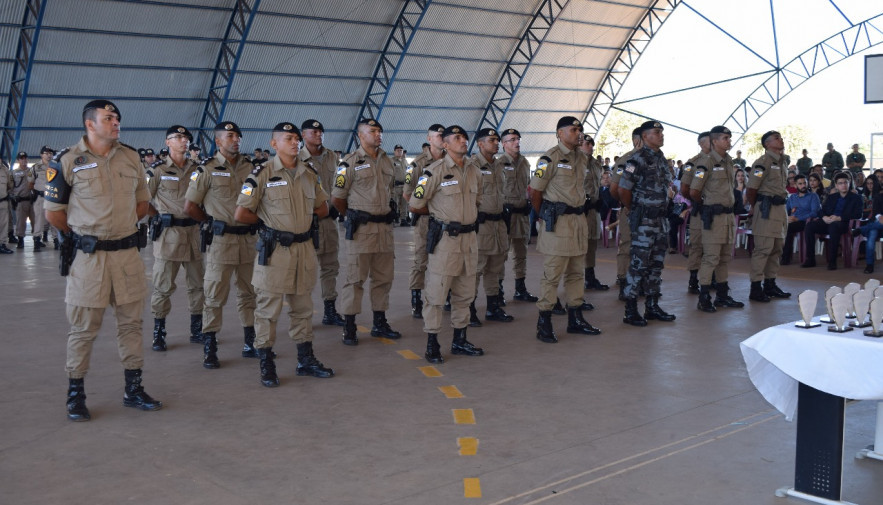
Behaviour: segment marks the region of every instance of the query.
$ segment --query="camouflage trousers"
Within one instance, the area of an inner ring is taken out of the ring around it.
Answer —
[[[637,298],[639,291],[648,296],[660,294],[661,277],[665,256],[668,246],[668,232],[669,224],[667,219],[663,217],[655,219],[643,219],[631,236],[630,261],[626,277],[626,285],[624,289],[624,295],[628,298]]]

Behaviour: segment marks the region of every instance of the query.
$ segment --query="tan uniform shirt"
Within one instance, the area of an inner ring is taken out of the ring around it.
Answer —
[[[584,190],[587,197],[590,198],[593,205],[597,204],[599,200],[601,174],[603,170],[600,162],[595,157],[587,158],[588,158],[588,164],[584,181]],[[600,229],[601,220],[598,212],[595,208],[591,208],[586,216],[588,225],[588,238],[591,240],[597,240],[601,238]]]
[[[685,187],[689,188],[691,186],[694,175],[695,174],[696,162],[699,158],[705,156],[705,155],[701,152],[689,159],[683,168],[683,173],[680,180],[681,187]]]
[[[11,192],[14,185],[11,170],[0,165],[0,199],[7,197]],[[6,203],[5,201],[2,203]]]
[[[760,237],[785,238],[787,230],[787,212],[784,204],[770,206],[769,219],[763,219],[760,207],[761,196],[777,196],[783,199],[789,197],[786,189],[787,177],[787,167],[778,153],[766,150],[764,154],[749,167],[750,174],[746,187],[757,190],[757,199],[752,220],[752,234]]]
[[[38,191],[45,191],[46,185],[46,172],[47,166],[41,160],[33,165],[31,168],[31,175],[34,181],[34,189]]]
[[[503,189],[504,183],[502,173],[502,165],[499,159],[489,161],[481,153],[477,153],[472,156],[471,160],[479,169],[481,176],[481,196],[479,202],[479,211],[488,214],[501,214],[503,210]],[[505,224],[501,219],[500,221],[486,221],[480,225],[477,236],[478,240],[478,249],[481,254],[488,255],[496,255],[506,253],[508,249],[508,237]]]
[[[372,158],[361,148],[343,158],[337,171],[332,197],[347,201],[348,209],[359,210],[378,216],[389,213],[392,194],[394,171],[391,159],[380,149],[376,158]],[[369,222],[359,226],[350,245],[353,252],[364,253],[378,253],[395,251],[391,224],[375,222]]]
[[[191,176],[197,170],[197,166],[192,160],[186,160],[183,168],[177,166],[170,157],[164,162],[158,162],[147,170],[148,188],[152,199],[151,203],[159,214],[171,214],[178,219],[190,218],[184,211],[185,196],[189,186]],[[177,226],[163,228],[159,237],[153,244],[153,253],[155,258],[184,262],[199,260],[202,256],[199,250],[199,229],[197,225],[187,227]]]
[[[313,156],[305,147],[299,151],[298,156],[306,165],[316,170],[320,184],[325,194],[330,194],[340,159],[336,152],[323,147],[320,156]],[[338,232],[335,219],[327,217],[320,220],[319,248],[315,252],[320,255],[329,252],[337,252],[339,248]]]
[[[527,189],[530,179],[530,168],[527,159],[519,154],[517,160],[513,160],[509,155],[504,153],[499,159],[499,163],[502,167],[503,183],[503,198],[504,204],[511,205],[516,208],[524,208],[530,204],[527,198]],[[513,214],[509,235],[510,239],[521,238],[525,237],[528,231],[528,216],[523,214]]]
[[[411,163],[406,169],[405,174],[403,190],[403,195],[410,196],[412,195],[416,185],[416,182],[423,173],[423,170],[430,164],[434,162],[429,151],[425,151],[420,153]]]
[[[611,184],[618,184],[621,178],[624,171],[626,161],[630,159],[635,153],[639,151],[637,147],[627,153],[617,158],[617,163],[615,167],[612,171],[611,178]]]
[[[552,202],[561,202],[571,207],[581,207],[585,200],[584,180],[587,163],[586,155],[578,150],[569,150],[560,143],[549,150],[538,160],[536,169],[529,185],[532,189],[543,192],[543,199]],[[559,215],[554,231],[547,232],[545,222],[540,227],[537,250],[544,254],[560,256],[579,256],[587,253],[588,229],[585,216],[581,214]]]
[[[726,153],[722,156],[711,150],[709,154],[696,160],[696,166],[694,176],[690,188],[701,192],[703,205],[721,205],[725,207],[731,207],[735,204],[734,187],[734,179],[735,169],[732,162],[732,158]],[[733,212],[714,215],[711,230],[703,229],[702,235],[703,241],[711,244],[722,243],[731,243],[733,239],[734,221]]]
[[[34,182],[30,172],[27,168],[19,168],[19,164],[16,164],[16,169],[12,170],[13,186],[12,195],[21,199],[29,199],[30,195],[30,183]]]
[[[400,186],[405,180],[406,172],[408,165],[405,157],[393,157],[392,159],[394,170],[394,181]]]

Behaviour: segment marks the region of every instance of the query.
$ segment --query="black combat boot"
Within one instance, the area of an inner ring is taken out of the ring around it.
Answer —
[[[334,376],[334,371],[330,368],[326,368],[314,355],[312,342],[297,344],[298,360],[298,364],[296,368],[296,374],[299,376],[311,376],[319,378],[329,378]]]
[[[501,307],[505,307],[506,305],[505,297],[504,293],[503,284],[503,279],[499,279],[498,282],[498,305]]]
[[[16,242],[16,237],[13,230],[9,230],[7,235],[8,241],[9,242],[11,243]]]
[[[454,335],[451,348],[452,354],[456,354],[474,356],[480,356],[484,354],[483,349],[475,346],[466,339],[466,328],[461,328],[459,329],[454,329]]]
[[[427,344],[425,354],[425,358],[429,363],[440,364],[445,361],[440,352],[440,346],[437,339],[437,334],[433,333],[427,333]]]
[[[587,291],[591,289],[604,291],[609,290],[609,285],[603,284],[595,277],[594,268],[595,267],[585,268],[585,276],[584,287]]]
[[[215,332],[208,332],[204,334],[204,356],[203,367],[209,369],[216,369],[221,367],[217,356],[217,340]]]
[[[785,292],[777,286],[775,277],[770,279],[765,279],[763,282],[763,287],[764,291],[769,297],[774,298],[789,298],[792,294],[789,292]]]
[[[45,246],[38,235],[33,237],[34,246],[34,250],[35,252],[45,247]]]
[[[203,343],[202,324],[202,314],[190,314],[190,343]]]
[[[552,310],[552,313],[556,315],[563,315],[567,314],[567,312],[562,305],[560,301],[560,299],[556,298],[556,302]]]
[[[153,340],[152,347],[153,351],[163,352],[167,350],[166,341],[165,341],[167,333],[165,327],[165,318],[160,319],[156,318],[154,320]]]
[[[252,325],[247,327],[243,327],[244,333],[244,342],[242,350],[241,355],[246,358],[258,358],[259,356],[257,350],[254,346],[255,334],[255,329]]]
[[[393,330],[388,323],[384,311],[373,311],[373,326],[371,332],[371,336],[376,337],[384,337],[390,339],[397,339],[401,338],[401,333]]]
[[[6,244],[0,244],[0,254],[14,254],[14,251],[13,251],[6,246]]]
[[[423,318],[422,314],[423,306],[422,295],[422,291],[418,289],[419,290],[411,290],[411,299],[412,317],[419,319]]]
[[[24,237],[18,237],[17,240],[17,244],[16,248],[19,249],[23,249],[24,247]]]
[[[770,302],[771,298],[767,295],[764,289],[761,284],[761,281],[752,281],[750,285],[750,290],[749,299],[753,301],[766,302]]]
[[[477,316],[477,311],[475,307],[475,301],[473,300],[469,306],[470,319],[468,324],[472,327],[481,327],[482,323]]]
[[[500,296],[487,296],[487,308],[485,318],[488,321],[512,322],[515,318],[505,312],[500,305]]]
[[[689,270],[690,275],[688,283],[688,292],[694,294],[699,294],[700,290],[698,278],[698,270]]]
[[[44,243],[48,242],[48,230],[44,230],[42,234],[42,240]]]
[[[66,404],[67,408],[67,416],[69,420],[77,422],[89,421],[91,417],[85,402],[86,396],[84,389],[84,378],[70,378]]]
[[[579,305],[580,310],[585,311],[590,311],[595,309],[595,306],[589,302],[584,299],[583,300],[580,306]]]
[[[340,314],[335,309],[336,299],[332,299],[330,300],[324,300],[324,313],[322,321],[322,325],[335,326],[344,326],[344,321]]]
[[[586,321],[583,316],[581,308],[572,308],[568,307],[568,322],[566,330],[567,333],[591,335],[597,335],[601,333],[601,330],[593,326]]]
[[[644,318],[647,320],[657,320],[665,322],[670,322],[676,320],[676,315],[668,313],[661,309],[658,304],[659,294],[655,295],[647,295],[645,302],[645,309]]]
[[[619,292],[618,299],[621,301],[626,301],[628,300],[624,292],[626,284],[625,279],[620,279],[619,282]]]
[[[274,360],[275,352],[274,354],[271,347],[257,349],[260,360],[260,379],[262,384],[266,387],[275,387],[279,386],[279,380],[276,372],[276,368]]]
[[[643,327],[648,325],[647,320],[639,313],[637,305],[637,298],[627,298],[625,301],[625,311],[623,319],[623,322],[634,326]]]
[[[729,296],[729,291],[728,282],[718,282],[716,286],[716,296],[713,304],[718,307],[735,308],[740,308],[744,307],[744,303],[736,300]]]
[[[141,385],[142,375],[142,369],[137,369],[131,370],[127,369],[124,371],[126,382],[123,403],[125,407],[132,407],[147,411],[154,411],[162,408],[162,402],[154,399],[147,394]]]
[[[53,240],[52,238],[54,250],[58,250],[59,248],[59,243],[57,235],[53,235]]]
[[[343,329],[343,342],[345,345],[354,346],[358,345],[357,329],[355,322],[355,315],[344,315],[345,323]]]
[[[541,341],[547,343],[557,343],[558,341],[552,325],[552,311],[539,311],[539,314],[537,322],[537,331],[536,338]]]
[[[514,299],[516,300],[528,302],[535,302],[539,299],[537,297],[532,295],[527,289],[525,283],[525,278],[521,278],[519,279],[515,279],[515,290]]]
[[[715,306],[712,302],[710,293],[711,289],[711,285],[701,285],[700,290],[699,299],[697,304],[697,308],[702,311],[711,313],[716,312]]]

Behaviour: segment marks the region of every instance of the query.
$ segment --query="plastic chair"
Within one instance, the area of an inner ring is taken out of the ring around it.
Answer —
[[[617,208],[611,208],[603,220],[602,225],[602,246],[607,249],[610,245],[610,240],[612,234],[618,236],[618,225],[616,232],[607,228],[614,212],[617,212],[621,209]]]
[[[750,256],[753,249],[753,237],[751,228],[749,227],[750,223],[750,217],[746,214],[742,214],[740,215],[734,215],[735,237],[733,244],[733,256],[735,257],[736,248],[740,241],[740,237],[743,237],[745,242],[745,247],[748,251]]]

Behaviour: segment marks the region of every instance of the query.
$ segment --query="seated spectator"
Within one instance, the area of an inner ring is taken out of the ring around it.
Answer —
[[[876,177],[868,177],[866,181],[872,181],[873,191],[871,198],[872,204],[872,211],[870,215],[870,222],[858,229],[852,231],[853,236],[861,234],[867,237],[865,256],[866,254],[866,267],[863,273],[870,274],[874,272],[874,266],[877,240],[881,235],[881,230],[883,230],[883,186],[878,182]]]
[[[862,201],[859,195],[851,191],[851,176],[847,173],[841,172],[834,175],[834,182],[837,192],[830,195],[825,199],[820,215],[820,219],[810,221],[806,226],[804,235],[807,258],[801,266],[805,268],[816,266],[815,255],[815,248],[816,234],[825,234],[829,236],[826,247],[828,266],[828,270],[837,270],[837,255],[842,234],[849,232],[849,221],[861,218]]]
[[[815,165],[812,170],[812,173],[818,175],[820,181],[821,181],[823,188],[827,189],[831,187],[831,180],[824,176],[824,167],[821,165]]]
[[[818,196],[821,205],[824,205],[825,197],[828,195],[824,188],[823,181],[822,177],[815,173],[811,173],[807,179],[809,191],[814,193]]]
[[[872,216],[873,206],[873,200],[875,196],[879,191],[880,184],[875,177],[869,177],[864,180],[863,186],[859,188],[858,193],[862,196],[863,202],[863,206],[862,219],[868,219]]]
[[[678,236],[679,227],[686,221],[692,205],[690,200],[683,197],[680,193],[676,192],[673,201],[672,211],[668,217],[670,226],[669,233],[669,254],[677,254]]]
[[[787,179],[786,187],[786,191],[790,194],[794,194],[798,192],[797,191],[795,175],[789,175]]]
[[[736,169],[735,173],[734,196],[735,200],[734,207],[734,214],[739,215],[749,214],[750,209],[750,204],[746,204],[745,196],[746,186],[745,184],[746,180],[745,171],[742,169]]]
[[[601,217],[606,218],[608,213],[610,210],[619,208],[619,202],[610,194],[611,175],[609,169],[602,172],[600,182],[601,186],[599,194],[599,200],[601,203],[601,207],[598,212]],[[617,220],[617,213],[615,209],[610,216],[610,222],[612,223]]]
[[[808,190],[807,177],[801,174],[795,177],[796,192],[788,197],[786,203],[786,208],[788,224],[780,265],[787,265],[791,263],[793,252],[793,243],[795,235],[800,232],[804,231],[807,221],[818,216],[821,206],[819,195]]]

